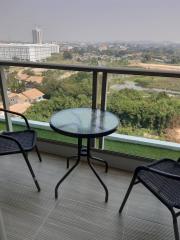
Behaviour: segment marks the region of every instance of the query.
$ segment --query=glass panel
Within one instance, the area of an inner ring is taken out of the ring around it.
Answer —
[[[0,111],[0,132],[4,131],[5,129],[6,131],[6,127],[5,120],[4,121],[5,117],[4,112]],[[0,108],[3,108],[3,103],[2,99],[1,88],[0,90]]]
[[[54,112],[69,108],[80,107],[91,107],[92,89],[92,74],[88,73],[80,72],[67,71],[53,70],[42,69],[36,68],[28,68],[12,67],[7,69],[7,77],[8,95],[10,107],[10,110],[24,114],[29,120],[33,120],[41,122],[49,122],[50,118]],[[66,137],[61,137],[61,139],[66,139]],[[45,135],[47,136],[47,132]]]
[[[121,121],[121,125],[117,131],[117,133],[133,136],[143,137],[151,139],[170,141],[180,143],[180,79],[171,78],[138,76],[121,75],[119,76],[116,75],[109,78],[107,109],[108,110],[118,115]],[[117,151],[124,151],[120,148],[117,148]]]

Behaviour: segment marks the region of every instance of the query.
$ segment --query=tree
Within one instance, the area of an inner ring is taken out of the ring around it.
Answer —
[[[25,69],[23,72],[23,74],[28,74],[26,75],[34,76],[35,74],[33,70],[28,68],[29,69]]]
[[[46,98],[49,99],[55,96],[64,95],[76,97],[81,94],[85,94],[90,97],[92,93],[91,74],[87,73],[80,72],[69,77],[64,79],[59,76],[59,71],[53,71],[47,71],[44,76],[44,79],[41,86],[39,88],[45,95]]]
[[[26,87],[25,88],[25,83],[18,80],[19,79],[15,79],[9,83],[8,87],[10,88],[11,92],[20,93],[24,91],[25,91]]]
[[[70,59],[71,61],[72,57],[72,54],[68,51],[64,51],[63,53],[63,57],[65,60]]]
[[[180,57],[178,56],[172,56],[170,62],[172,64],[179,64],[180,61]]]
[[[25,114],[28,119],[30,119],[40,121],[49,121],[49,119],[53,113],[53,112],[58,111],[69,108],[82,107],[89,107],[91,103],[91,99],[89,98],[85,95],[80,95],[76,98],[70,96],[60,95],[57,97],[53,97],[52,99],[39,102],[36,103],[27,110]]]
[[[11,92],[19,93],[25,90],[25,82],[21,82],[18,78],[17,80],[17,72],[15,71],[13,72],[8,74],[7,82],[8,90],[9,88]]]
[[[173,117],[180,114],[180,104],[178,100],[173,98],[170,98],[164,94],[160,93],[161,94],[151,95],[144,97],[143,93],[137,92],[139,91],[126,89],[121,91],[113,93],[109,96],[109,99],[107,107],[108,110],[118,115],[121,121],[122,127],[127,127],[142,128],[154,130],[159,134],[160,134],[168,127],[169,123]]]
[[[143,55],[142,58],[142,62],[146,63],[151,61],[152,59],[152,57],[150,53],[147,53]]]

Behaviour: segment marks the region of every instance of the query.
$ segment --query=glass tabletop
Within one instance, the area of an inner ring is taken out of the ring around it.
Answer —
[[[99,137],[107,135],[113,133],[117,128],[119,124],[119,118],[115,115],[107,111],[102,111],[98,109],[84,108],[70,108],[72,109],[68,109],[60,111],[56,113],[51,117],[50,124],[51,128],[58,132],[68,136],[83,137]]]

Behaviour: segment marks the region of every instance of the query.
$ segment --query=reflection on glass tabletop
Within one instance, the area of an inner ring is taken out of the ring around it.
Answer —
[[[50,126],[56,131],[65,135],[80,137],[98,137],[107,135],[115,131],[117,128],[119,124],[119,118],[115,115],[114,114],[107,111],[102,111],[98,109],[84,108],[70,108],[72,109],[68,109],[60,111],[54,114],[51,118],[50,122]]]

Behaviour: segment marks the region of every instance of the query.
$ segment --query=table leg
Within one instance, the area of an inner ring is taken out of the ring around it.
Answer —
[[[69,168],[69,160],[78,158],[78,156],[76,155],[74,156],[67,157],[67,168]]]
[[[58,189],[60,185],[65,179],[73,170],[79,163],[79,161],[81,160],[77,159],[76,163],[72,166],[64,176],[60,179],[55,188],[55,199],[59,198],[58,197]]]
[[[90,159],[100,162],[105,164],[105,171],[107,174],[108,170],[108,163],[104,160],[100,158],[93,156],[90,154],[90,150],[89,152],[89,155]],[[76,155],[68,157],[67,158],[67,168],[69,168],[69,163],[71,159],[75,159],[79,157]],[[85,153],[82,155],[82,148],[81,151],[81,156],[88,156],[87,155],[87,149],[85,149],[86,151],[86,155]]]
[[[80,156],[82,144],[82,138],[78,138],[78,155],[76,163],[72,166],[64,176],[60,179],[55,188],[55,199],[59,198],[58,197],[58,189],[60,185],[73,170],[78,164],[79,164],[81,155]]]
[[[90,155],[90,159],[92,159],[96,161],[101,162],[105,164],[105,171],[107,174],[108,170],[108,163],[104,160],[100,158],[96,157]]]
[[[91,164],[89,157],[87,157],[88,164],[94,173],[95,175],[98,179],[103,187],[105,191],[106,196],[105,197],[105,202],[109,201],[108,200],[108,190],[106,186],[100,177],[97,173],[93,166]]]
[[[90,161],[90,139],[88,139],[87,142],[87,160],[88,164],[95,175],[103,187],[105,191],[105,202],[109,201],[108,200],[108,194],[109,196],[108,191],[108,190],[106,186],[96,171],[92,165]]]

